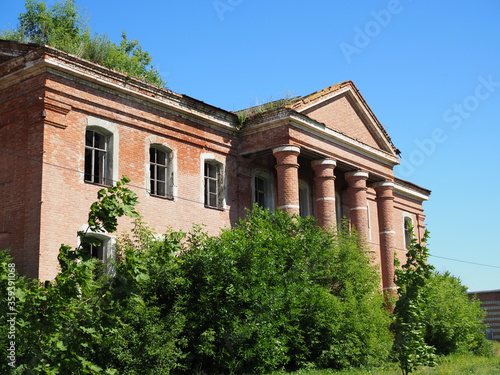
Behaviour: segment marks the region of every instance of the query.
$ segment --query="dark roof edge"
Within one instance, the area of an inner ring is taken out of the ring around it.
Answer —
[[[34,44],[25,44],[12,41],[0,40],[0,57],[4,51],[13,57],[3,62],[12,62],[16,59],[25,56],[31,52],[34,54],[33,59],[47,56],[70,64],[73,71],[83,74],[90,75],[94,74],[95,76],[108,83],[126,89],[131,90],[156,100],[163,98],[177,103],[181,106],[186,108],[190,106],[195,109],[210,116],[214,116],[233,125],[236,131],[238,122],[236,114],[226,110],[209,104],[184,94],[180,94],[166,88],[152,84],[138,78],[128,76],[127,74],[107,68],[103,66],[57,49],[53,47]],[[15,51],[19,52],[16,57]]]
[[[396,178],[393,181],[399,185],[415,191],[422,194],[429,196],[431,195],[431,190],[429,190],[413,183],[402,179]]]

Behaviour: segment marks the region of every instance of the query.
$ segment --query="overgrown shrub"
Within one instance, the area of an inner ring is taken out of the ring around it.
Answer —
[[[426,342],[435,347],[438,354],[445,355],[460,352],[468,352],[485,355],[491,353],[491,345],[485,338],[485,328],[482,323],[486,313],[480,309],[480,301],[475,299],[470,300],[466,293],[467,288],[461,284],[460,280],[449,273],[444,273],[434,273],[428,283],[429,294],[428,303],[426,307]]]
[[[262,373],[283,368],[292,370],[304,366],[341,368],[377,364],[386,359],[390,345],[388,313],[383,309],[382,295],[378,289],[378,277],[366,253],[359,249],[357,237],[341,229],[336,237],[318,228],[313,220],[293,217],[279,211],[272,213],[255,207],[247,218],[231,229],[226,230],[218,237],[209,237],[199,231],[189,237],[189,251],[182,255],[182,267],[187,283],[184,299],[187,307],[185,332],[188,343],[186,363],[187,368],[202,370],[207,373]]]
[[[82,248],[61,247],[59,257],[61,271],[53,281],[43,283],[18,276],[8,251],[0,251],[0,313],[3,318],[15,310],[15,364],[0,360],[0,372],[16,374],[183,374],[264,373],[280,369],[369,367],[379,365],[388,359],[393,341],[389,329],[390,318],[381,293],[378,273],[371,263],[369,252],[360,246],[358,237],[343,224],[335,235],[318,228],[313,218],[301,219],[279,211],[271,212],[256,207],[233,228],[224,230],[220,236],[210,237],[198,227],[189,233],[170,232],[159,238],[138,219],[133,230],[119,239],[113,278],[108,277],[102,264]],[[407,374],[422,363],[431,363],[434,346],[440,354],[469,351],[483,355],[489,348],[480,322],[483,316],[476,301],[469,301],[459,280],[447,274],[433,274],[427,262],[427,249],[413,240],[408,254],[409,262],[397,273],[400,298],[395,309],[396,352]],[[124,185],[129,181],[125,178],[114,186],[100,190],[97,202],[91,206],[88,223],[92,231],[116,230],[118,216],[125,215],[136,217],[137,196]],[[11,345],[11,324],[6,319],[0,319],[0,350],[6,354]],[[15,301],[15,309],[9,311],[11,299]]]
[[[137,231],[143,235],[140,239],[125,241],[122,250],[125,256],[118,258],[113,279],[108,277],[101,262],[92,258],[84,248],[73,249],[68,246],[61,246],[59,257],[61,271],[53,281],[42,282],[14,277],[16,322],[15,327],[15,363],[0,361],[0,373],[26,374],[167,374],[177,367],[182,351],[182,340],[178,338],[184,321],[175,301],[165,308],[156,295],[156,274],[162,277],[164,291],[175,287],[178,279],[166,277],[157,270],[161,269],[174,276],[178,261],[174,255],[180,245],[176,237],[166,237],[164,241],[156,241],[148,230],[138,224]],[[135,216],[136,195],[123,185],[129,180],[125,178],[113,187],[99,190],[99,203],[93,204],[89,216],[89,224],[97,230],[101,228],[116,229],[116,217],[124,214]],[[1,350],[5,353],[10,344],[7,333],[9,326],[6,321],[9,293],[10,271],[13,260],[4,250],[0,255],[1,274],[0,281],[0,314]]]

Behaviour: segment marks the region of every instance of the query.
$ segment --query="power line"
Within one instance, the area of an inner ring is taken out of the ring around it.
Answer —
[[[487,267],[500,269],[500,266],[491,265],[473,262],[457,259],[444,257],[435,255],[429,254],[429,256],[442,259],[453,261],[470,264],[474,265]],[[407,252],[407,249],[399,248],[395,248],[396,251],[405,252]],[[373,245],[380,246],[380,243],[372,242],[367,242]]]
[[[85,172],[72,168],[64,166],[38,159],[10,152],[4,150],[0,150],[0,152],[8,155],[17,157],[25,159],[47,165],[62,169],[68,170],[79,174],[83,176]],[[174,198],[185,201],[202,205],[204,205],[204,203],[197,200],[182,197],[177,195],[178,196],[171,196]],[[128,186],[147,191],[149,190],[147,188],[132,184],[129,183]],[[118,182],[112,179],[108,179],[114,183]]]
[[[472,262],[468,261],[450,258],[439,256],[434,255],[430,254],[431,257],[433,257],[448,260],[464,263],[469,264],[486,267],[495,268],[500,269],[500,266],[490,265],[479,263]]]
[[[64,166],[29,157],[17,154],[3,150],[0,150],[1,153],[7,154],[13,156],[23,158],[32,161],[37,162],[48,165],[63,169],[69,170],[83,175],[85,173],[79,170]],[[492,268],[500,269],[500,266],[490,265],[473,262],[445,257],[429,254],[432,257],[463,263]],[[199,204],[203,204],[202,202],[178,196],[175,196],[174,198]],[[148,191],[148,189],[137,185],[129,184],[129,186],[139,189],[143,190]],[[368,242],[375,245],[380,246],[380,244],[372,242]],[[402,251],[406,251],[406,249],[401,249],[399,248],[395,250]]]

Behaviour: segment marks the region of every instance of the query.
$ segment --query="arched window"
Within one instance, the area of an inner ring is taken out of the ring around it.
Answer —
[[[99,118],[89,117],[87,120],[87,126],[85,132],[85,144],[84,181],[88,183],[110,186],[118,179],[118,130],[115,124]]]
[[[115,247],[114,238],[104,233],[87,232],[84,236],[80,245],[82,249],[86,250],[91,256],[101,261],[105,265],[106,273],[111,276],[113,276],[115,272],[114,265],[116,254]]]

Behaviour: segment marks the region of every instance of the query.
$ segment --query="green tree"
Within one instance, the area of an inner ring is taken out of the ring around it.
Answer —
[[[432,276],[433,266],[428,263],[428,251],[425,245],[430,235],[427,230],[420,244],[413,235],[406,256],[408,262],[396,270],[396,282],[399,298],[395,304],[393,329],[395,333],[394,350],[403,374],[409,374],[422,365],[435,365],[435,348],[425,343],[427,305],[429,300],[428,285]]]
[[[282,368],[293,369],[304,367],[326,367],[341,368],[377,364],[386,359],[391,343],[388,329],[389,321],[378,286],[378,277],[367,256],[358,246],[357,236],[342,230],[335,236],[317,227],[313,219],[303,219],[278,211],[274,213],[255,207],[252,212],[234,227],[226,230],[218,237],[209,237],[199,229],[188,236],[189,251],[183,253],[181,266],[186,280],[186,288],[183,298],[186,305],[186,326],[184,331],[188,341],[186,367],[210,373],[262,373]]]
[[[9,30],[0,33],[0,38],[26,43],[27,42],[50,46],[115,70],[160,86],[164,88],[166,84],[157,70],[151,65],[152,59],[148,52],[144,51],[137,40],[129,40],[125,32],[122,32],[122,38],[119,44],[113,43],[106,35],[92,34],[87,18],[76,4],[76,0],[62,0],[55,3],[50,9],[43,0],[26,0],[26,11],[19,15],[19,25],[17,29]]]
[[[142,233],[139,249],[131,245],[134,241],[125,241],[121,249],[123,256],[119,257],[116,266],[116,275],[111,280],[103,271],[101,262],[91,257],[83,246],[76,249],[62,245],[59,256],[61,271],[53,281],[41,282],[20,277],[15,280],[16,302],[16,330],[15,334],[16,366],[14,370],[4,361],[0,362],[0,373],[36,374],[167,374],[175,367],[182,352],[180,342],[177,338],[183,320],[173,303],[168,310],[162,310],[155,297],[156,281],[149,272],[161,270],[175,271],[176,259],[171,253],[180,246],[177,238],[167,238],[162,242],[154,241],[151,233],[138,224],[135,233]],[[114,186],[100,190],[98,194],[99,200],[92,205],[89,216],[89,226],[94,230],[116,231],[117,217],[124,215],[137,218],[135,194],[125,186],[129,180],[125,177]],[[2,317],[6,316],[9,281],[8,274],[4,271],[13,260],[5,251],[0,254],[2,270],[0,281],[0,312]],[[7,333],[8,327],[3,318],[0,322],[1,339],[1,349],[4,353],[8,347]],[[174,285],[172,279],[166,278],[162,285]],[[154,258],[155,267],[148,267]],[[85,233],[78,233],[83,237]]]
[[[426,307],[426,342],[436,348],[437,354],[446,355],[457,352],[461,353],[466,352],[477,354],[487,355],[491,353],[491,345],[485,337],[485,328],[482,322],[486,313],[480,307],[480,301],[476,299],[469,299],[466,293],[467,288],[461,284],[460,280],[449,273],[433,273],[428,284],[428,303]]]

